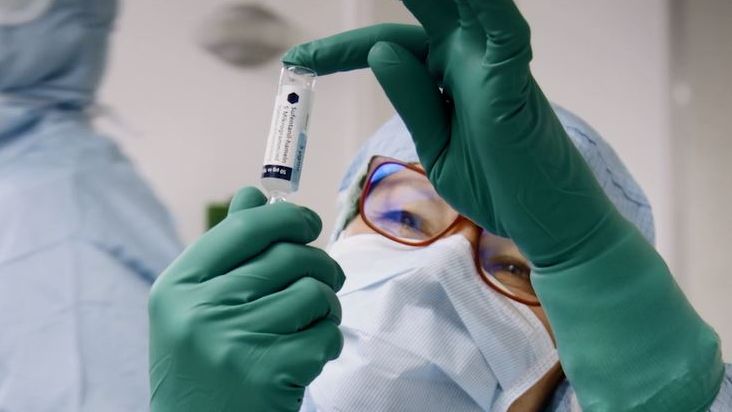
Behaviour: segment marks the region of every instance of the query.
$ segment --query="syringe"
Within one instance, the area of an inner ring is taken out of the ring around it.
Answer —
[[[284,66],[281,71],[280,78],[265,155],[261,181],[269,197],[269,203],[273,203],[286,200],[287,196],[298,190],[305,150],[307,142],[307,132],[312,104],[313,92],[316,76],[315,72],[307,68],[298,66]]]

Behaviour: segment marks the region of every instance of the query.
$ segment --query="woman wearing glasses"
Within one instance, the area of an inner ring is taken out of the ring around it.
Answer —
[[[348,279],[339,294],[343,309],[342,329],[346,342],[340,358],[327,365],[309,389],[304,410],[551,410],[572,411],[577,402],[559,366],[551,326],[530,281],[531,265],[511,240],[491,234],[454,210],[435,190],[419,162],[410,134],[401,119],[394,118],[382,127],[360,150],[341,184],[340,214],[329,253],[342,267]],[[655,237],[651,210],[645,195],[607,143],[582,120],[557,106],[553,107],[571,139],[616,207],[652,243]]]
[[[422,26],[380,25],[352,31],[296,47],[286,54],[283,62],[308,67],[322,75],[369,66],[405,124],[396,119],[363,149],[346,177],[340,201],[343,211],[329,255],[308,245],[321,231],[320,219],[311,211],[289,204],[266,205],[261,191],[245,188],[232,201],[228,217],[180,256],[155,283],[150,300],[152,406],[154,411],[207,410],[230,411],[426,411],[430,410],[555,411],[723,411],[732,409],[732,379],[722,363],[718,336],[691,307],[653,246],[652,222],[646,200],[612,151],[582,122],[548,103],[529,71],[531,56],[528,25],[511,0],[403,0]]]

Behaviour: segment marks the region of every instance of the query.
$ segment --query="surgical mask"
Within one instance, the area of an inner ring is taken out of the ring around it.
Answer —
[[[319,409],[342,410],[357,407],[375,410],[422,410],[430,405],[423,405],[408,394],[411,382],[415,391],[434,386],[435,390],[454,387],[435,399],[446,402],[443,407],[481,410],[504,411],[559,361],[550,337],[537,317],[525,306],[511,301],[487,287],[476,272],[470,243],[461,235],[450,236],[423,248],[401,245],[377,234],[363,234],[339,239],[329,248],[329,254],[343,267],[347,280],[339,295],[343,308],[342,330],[345,338],[344,352],[339,359],[326,365],[323,373],[308,390]],[[356,380],[365,375],[361,386]],[[431,409],[438,408],[432,399]]]
[[[54,0],[0,0],[0,26],[18,25],[30,22],[42,16],[50,7]]]

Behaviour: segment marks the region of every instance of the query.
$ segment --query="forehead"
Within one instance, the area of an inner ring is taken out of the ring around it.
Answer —
[[[395,157],[384,155],[374,155],[370,157],[368,164],[369,164],[368,170],[371,170],[385,163],[392,162],[400,163],[405,164],[418,169],[424,172],[425,170],[423,166],[418,161],[414,161],[404,160],[399,157]]]

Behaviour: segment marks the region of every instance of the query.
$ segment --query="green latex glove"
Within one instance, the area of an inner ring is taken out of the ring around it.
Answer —
[[[305,387],[320,373],[325,363],[339,356],[343,341],[339,328],[341,308],[335,294],[345,279],[339,266],[322,250],[304,245],[316,239],[321,229],[320,218],[310,210],[287,203],[265,205],[265,196],[255,188],[244,188],[232,200],[228,216],[183,253],[155,282],[150,297],[150,359],[151,405],[153,412],[214,411],[296,411],[300,408]]]
[[[529,71],[531,52],[529,27],[511,0],[403,0],[422,26],[378,25],[311,42],[291,49],[283,58],[284,63],[308,66],[321,75],[369,66],[412,134],[420,160],[437,191],[458,211],[493,233],[511,238],[536,267],[531,279],[552,325],[564,369],[585,411],[665,410],[703,411],[717,393],[723,374],[718,338],[688,303],[663,262],[637,230],[616,211],[567,135]]]
[[[310,67],[320,75],[369,65],[412,134],[422,164],[440,195],[461,213],[493,233],[513,239],[534,263],[556,263],[574,252],[583,238],[598,227],[598,223],[614,217],[614,211],[530,74],[529,28],[511,1],[477,1],[414,0],[403,2],[425,26],[379,25],[317,41],[294,48],[284,56],[284,62]],[[525,224],[529,217],[535,224]]]

